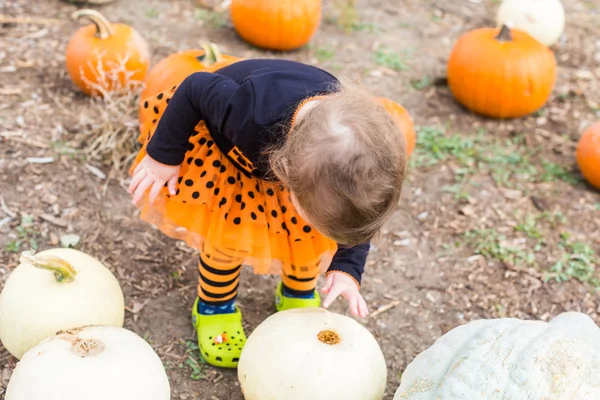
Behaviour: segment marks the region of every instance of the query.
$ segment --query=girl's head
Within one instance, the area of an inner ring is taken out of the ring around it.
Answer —
[[[293,200],[302,216],[322,233],[342,244],[353,245],[371,240],[397,206],[405,176],[406,158],[405,139],[398,125],[378,100],[362,89],[342,84],[335,93],[316,99],[302,110],[284,143],[270,153],[270,163],[275,174],[292,192]]]

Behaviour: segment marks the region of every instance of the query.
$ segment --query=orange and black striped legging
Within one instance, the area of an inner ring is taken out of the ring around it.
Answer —
[[[199,258],[199,275],[198,294],[201,300],[207,304],[218,306],[235,299],[238,290],[242,259],[233,259],[226,257],[219,259],[214,257],[208,258],[202,253]],[[282,274],[282,281],[288,293],[295,296],[301,296],[313,293],[317,283],[318,276],[300,279],[289,275]]]

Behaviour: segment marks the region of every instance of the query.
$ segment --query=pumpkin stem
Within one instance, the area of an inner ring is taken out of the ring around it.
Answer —
[[[107,39],[115,34],[112,26],[110,22],[101,14],[97,11],[92,9],[82,9],[76,11],[72,14],[72,18],[79,20],[82,19],[87,19],[91,21],[96,27],[96,36],[101,39]]]
[[[199,61],[203,62],[203,64],[207,65],[211,65],[218,62],[222,60],[222,55],[217,45],[213,43],[203,43],[201,47],[204,51],[204,53],[200,58],[199,56]]]
[[[317,335],[318,340],[322,342],[323,343],[330,345],[335,345],[339,343],[340,342],[340,338],[338,334],[332,331],[328,330],[320,331]]]
[[[510,29],[507,25],[503,24],[499,33],[495,38],[497,40],[501,42],[503,42],[512,41],[513,39]]]
[[[24,252],[20,257],[20,261],[23,262],[29,263],[35,267],[53,272],[58,283],[74,281],[77,272],[69,262],[59,257],[50,255],[42,256],[38,255],[36,256],[28,252]]]
[[[103,352],[106,346],[100,340],[94,339],[87,339],[75,338],[77,339],[73,342],[72,351],[75,355],[82,357],[92,357],[97,355]]]

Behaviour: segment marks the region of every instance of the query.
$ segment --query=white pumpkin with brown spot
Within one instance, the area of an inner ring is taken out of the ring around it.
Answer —
[[[45,340],[26,353],[18,364],[8,384],[5,400],[166,400],[170,400],[170,385],[161,360],[148,343],[133,332],[119,327],[98,326],[75,329],[64,332]]]
[[[386,387],[387,369],[383,354],[377,342],[371,333],[354,319],[319,308],[284,310],[271,316],[258,326],[249,338],[242,352],[238,368],[238,377],[246,400],[382,400]]]

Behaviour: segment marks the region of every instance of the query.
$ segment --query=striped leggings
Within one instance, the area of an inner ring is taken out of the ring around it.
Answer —
[[[198,294],[200,298],[204,303],[217,306],[233,300],[237,295],[242,260],[223,257],[220,259],[213,256],[209,258],[202,253],[199,258],[199,275]],[[282,273],[281,277],[288,293],[299,296],[312,293],[316,286],[318,278],[318,274],[314,277],[300,279],[290,275],[286,275]]]

